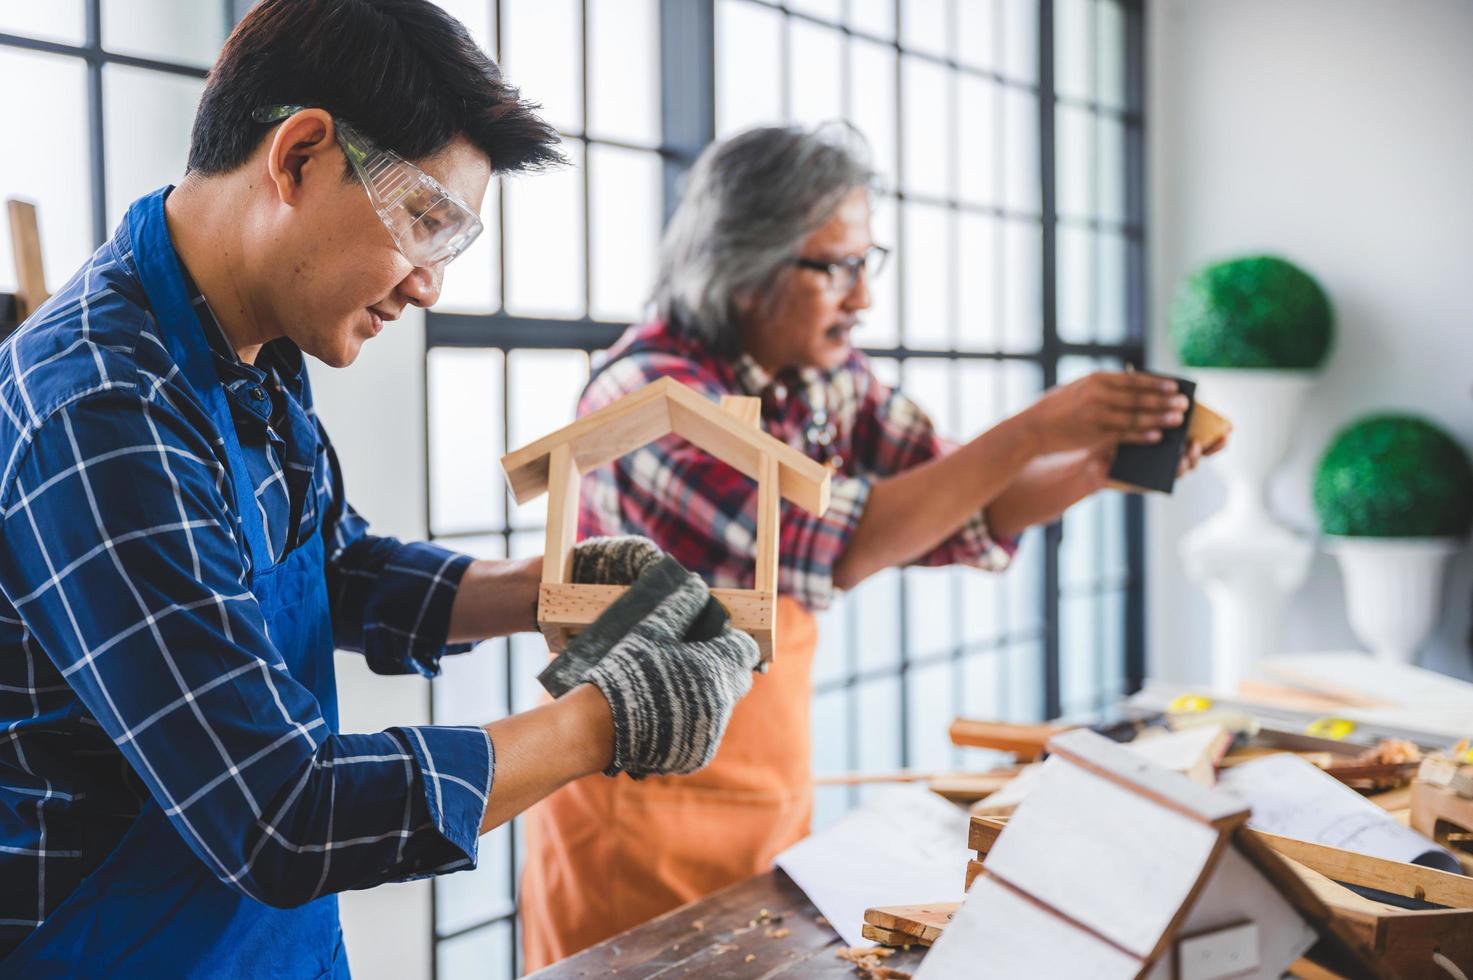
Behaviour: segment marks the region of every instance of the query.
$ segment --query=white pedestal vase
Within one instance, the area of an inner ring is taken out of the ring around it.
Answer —
[[[1444,576],[1448,560],[1466,544],[1462,538],[1397,538],[1330,536],[1325,539],[1325,550],[1338,559],[1344,580],[1347,611],[1350,624],[1360,641],[1382,661],[1407,664],[1414,662],[1418,650],[1438,624],[1442,605]]]
[[[1223,508],[1183,538],[1178,548],[1188,576],[1204,588],[1212,608],[1212,682],[1214,690],[1232,692],[1260,659],[1281,652],[1286,601],[1304,583],[1314,553],[1310,539],[1285,527],[1272,517],[1267,500],[1269,478],[1287,453],[1302,402],[1318,377],[1317,371],[1200,369],[1191,372],[1198,384],[1197,396],[1227,417],[1234,427],[1229,449],[1207,463],[1226,480],[1228,498]]]

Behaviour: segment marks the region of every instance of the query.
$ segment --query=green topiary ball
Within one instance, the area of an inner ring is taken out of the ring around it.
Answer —
[[[1463,448],[1438,426],[1409,414],[1368,415],[1344,428],[1336,435],[1319,463],[1312,493],[1323,531],[1327,534],[1378,537],[1437,537],[1466,535],[1473,526],[1473,466]]]
[[[1186,279],[1177,292],[1170,311],[1170,330],[1183,364],[1192,367],[1258,369],[1307,369],[1319,366],[1327,357],[1333,337],[1333,313],[1327,296],[1313,277],[1286,259],[1260,254],[1210,264]]]

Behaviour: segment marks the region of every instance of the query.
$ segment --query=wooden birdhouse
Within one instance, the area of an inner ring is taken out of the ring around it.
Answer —
[[[538,604],[538,623],[552,650],[561,652],[570,637],[592,623],[627,587],[573,583],[571,553],[577,538],[581,476],[667,435],[675,433],[754,480],[758,489],[754,589],[712,589],[730,616],[734,627],[754,636],[766,661],[771,659],[775,632],[780,499],[785,499],[818,516],[828,508],[830,485],[828,468],[760,430],[760,402],[755,398],[728,396],[719,405],[671,378],[663,378],[502,458],[502,463],[515,499],[522,504],[549,493],[545,555]]]

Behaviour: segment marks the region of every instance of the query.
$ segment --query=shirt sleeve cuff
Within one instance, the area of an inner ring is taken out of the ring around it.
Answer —
[[[790,553],[797,561],[781,568],[781,589],[810,610],[822,610],[831,604],[837,591],[832,581],[835,564],[844,551],[864,511],[873,483],[866,477],[839,477],[832,477],[829,508],[820,518],[805,520],[792,541],[784,541],[785,559]]]
[[[418,726],[390,729],[391,733],[403,742],[415,761],[418,773],[417,790],[422,793],[430,823],[444,842],[426,849],[419,864],[426,873],[437,873],[475,867],[478,860],[478,843],[494,776],[495,756],[493,743],[485,729],[474,727]]]
[[[447,644],[451,609],[463,575],[473,558],[431,544],[420,542],[400,545],[393,557],[383,566],[372,598],[366,611],[363,644],[364,655],[373,672],[385,674],[419,673],[429,678],[438,675],[441,656],[468,651],[472,644]]]
[[[1018,548],[1018,537],[994,537],[988,527],[985,508],[974,514],[953,538],[959,563],[999,573],[1008,568]]]

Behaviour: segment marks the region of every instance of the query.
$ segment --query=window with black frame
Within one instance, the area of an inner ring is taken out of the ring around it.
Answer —
[[[898,382],[955,437],[966,438],[1025,405],[1047,387],[1097,366],[1140,363],[1143,356],[1140,62],[1142,11],[1135,0],[637,0],[465,0],[446,5],[470,22],[479,16],[511,79],[548,106],[579,167],[560,175],[514,179],[487,203],[488,233],[478,263],[488,280],[457,287],[427,319],[429,527],[442,542],[487,556],[535,554],[542,546],[542,503],[523,509],[509,502],[495,461],[500,454],[569,421],[593,353],[642,312],[661,216],[673,208],[676,176],[705,140],[760,123],[848,118],[866,135],[880,179],[874,233],[896,256],[873,286],[874,305],[856,336],[887,379]],[[980,760],[948,745],[944,723],[956,713],[1023,720],[1095,712],[1138,683],[1142,669],[1140,502],[1109,494],[1075,508],[1059,526],[1026,534],[1014,567],[1002,576],[960,569],[908,569],[875,576],[822,615],[813,729],[816,772],[950,767]],[[437,969],[442,978],[514,969],[519,833],[513,825],[483,842],[481,870],[436,885]],[[450,663],[434,694],[435,721],[478,721],[535,704],[545,646],[530,638],[490,643],[484,654]],[[638,99],[641,128],[607,129],[600,52],[621,46],[619,100]],[[822,788],[815,820],[821,825],[860,800],[861,789]],[[545,228],[518,228],[520,206],[553,216]],[[604,155],[616,149],[630,165],[623,181],[611,179]],[[622,307],[597,284],[620,281]],[[533,43],[537,64],[517,61],[523,43]]]

